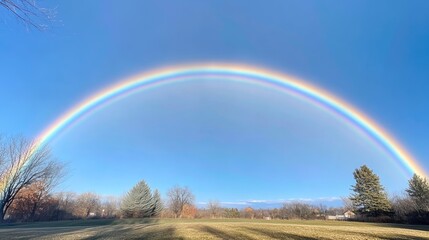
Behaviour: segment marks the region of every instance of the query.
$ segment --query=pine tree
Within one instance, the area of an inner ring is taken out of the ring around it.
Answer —
[[[370,169],[365,165],[364,165],[357,169],[353,172],[356,184],[351,187],[354,192],[350,198],[352,201],[355,208],[360,214],[368,216],[378,216],[390,212],[391,206],[383,187],[380,183],[379,177]]]
[[[155,190],[153,194],[153,203],[152,216],[158,216],[161,212],[163,209],[162,201],[159,193],[158,190]]]
[[[429,183],[426,178],[421,177],[416,174],[414,174],[412,178],[409,181],[409,186],[407,190],[406,188],[406,191],[411,199],[415,204],[417,208],[418,211],[422,213],[427,212],[429,212]]]
[[[142,180],[135,185],[126,195],[122,201],[121,208],[122,213],[126,217],[133,217],[142,218],[149,217],[153,216],[153,206],[154,204],[152,195],[149,186]]]

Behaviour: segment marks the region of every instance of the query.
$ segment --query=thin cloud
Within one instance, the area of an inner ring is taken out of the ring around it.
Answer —
[[[242,206],[263,205],[279,205],[284,203],[301,202],[313,203],[326,202],[334,202],[339,201],[342,199],[339,197],[320,197],[318,198],[299,198],[277,199],[273,199],[275,200],[267,199],[252,199],[248,200],[232,201],[226,201],[220,202],[220,205],[224,207],[233,206]],[[208,204],[208,202],[197,202],[198,205],[204,206]]]

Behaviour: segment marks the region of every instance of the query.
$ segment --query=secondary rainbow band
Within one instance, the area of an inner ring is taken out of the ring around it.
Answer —
[[[35,151],[44,145],[63,129],[74,121],[78,121],[79,117],[86,113],[89,113],[98,106],[108,102],[118,96],[129,94],[135,90],[145,86],[151,86],[173,81],[177,81],[189,78],[194,78],[198,76],[212,76],[237,78],[246,79],[252,79],[281,87],[307,97],[313,101],[324,106],[351,121],[358,127],[364,130],[378,142],[404,165],[410,173],[416,173],[422,176],[427,176],[424,170],[419,164],[389,133],[384,130],[368,117],[353,107],[323,90],[298,79],[268,70],[244,65],[216,64],[177,66],[156,70],[151,72],[126,79],[93,95],[69,110],[50,125],[39,135],[36,141]]]

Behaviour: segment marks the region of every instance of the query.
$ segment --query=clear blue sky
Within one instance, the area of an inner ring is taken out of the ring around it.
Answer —
[[[47,6],[55,7],[58,12],[55,25],[47,32],[29,31],[4,11],[0,10],[0,132],[4,134],[21,134],[33,138],[62,113],[89,95],[128,76],[158,67],[192,62],[221,61],[258,65],[298,76],[335,94],[363,111],[395,136],[429,170],[429,23],[429,3],[425,1],[331,1],[176,1],[76,1],[42,1]],[[99,111],[59,136],[51,145],[56,157],[68,163],[70,174],[61,189],[80,192],[93,191],[107,195],[121,195],[141,178],[164,193],[175,184],[190,186],[200,203],[211,199],[240,203],[253,200],[281,201],[287,199],[317,199],[347,196],[353,183],[352,170],[365,163],[375,170],[390,193],[400,193],[406,186],[406,178],[391,158],[364,135],[333,115],[301,99],[269,89],[218,80],[214,82],[203,81],[172,85],[136,94]]]

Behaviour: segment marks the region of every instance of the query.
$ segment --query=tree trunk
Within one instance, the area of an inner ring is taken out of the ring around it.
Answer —
[[[5,204],[6,203],[2,202],[0,204],[0,222],[4,222],[5,212],[6,214]]]
[[[32,210],[30,216],[30,221],[35,221],[35,215],[37,208],[37,201],[35,201],[33,205]]]

